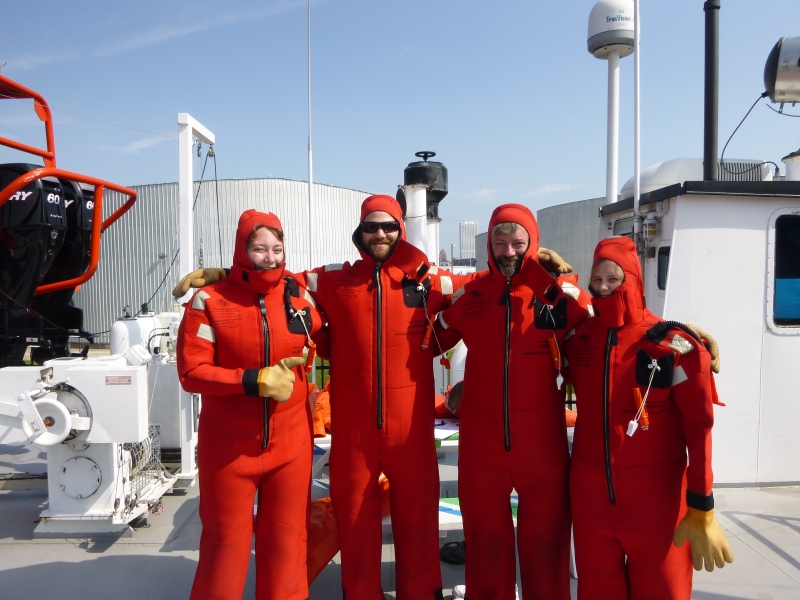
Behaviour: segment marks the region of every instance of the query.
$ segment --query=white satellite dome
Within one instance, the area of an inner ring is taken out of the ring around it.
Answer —
[[[606,59],[610,52],[617,52],[621,58],[630,55],[634,50],[634,4],[632,0],[601,0],[596,3],[591,12],[589,18],[587,41],[588,51],[597,58]]]

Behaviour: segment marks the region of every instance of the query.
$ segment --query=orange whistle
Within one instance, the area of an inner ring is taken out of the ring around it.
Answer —
[[[637,412],[642,405],[643,401],[642,395],[640,390],[637,386],[632,390],[636,406]],[[643,429],[649,428],[649,417],[645,406],[642,410],[640,419]]]
[[[428,320],[421,345],[424,350],[430,347],[433,334],[433,326],[432,321]]]
[[[308,347],[309,349],[305,366],[304,366],[306,374],[310,373],[312,370],[316,355],[316,345],[313,341],[309,340],[308,343]]]
[[[560,354],[556,340],[554,336],[549,338],[548,339],[552,360],[553,360],[554,368],[558,370],[561,368],[561,359]]]

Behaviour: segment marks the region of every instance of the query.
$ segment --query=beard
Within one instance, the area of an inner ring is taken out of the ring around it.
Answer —
[[[387,241],[383,241],[381,242],[370,242],[367,247],[368,253],[375,261],[384,261],[388,256],[393,246],[393,244]]]
[[[516,256],[510,257],[503,256],[494,258],[500,271],[504,276],[509,277],[513,276],[516,272],[517,267],[520,257]]]

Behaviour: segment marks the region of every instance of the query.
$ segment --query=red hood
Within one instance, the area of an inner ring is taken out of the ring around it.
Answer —
[[[360,222],[364,220],[371,212],[382,211],[389,213],[400,225],[400,240],[405,240],[406,234],[402,216],[402,210],[398,202],[390,196],[378,194],[367,197],[362,203],[361,207]],[[357,227],[352,236],[353,243],[357,248],[363,260],[374,263],[374,259],[363,250],[360,227]],[[400,242],[393,247],[392,253],[385,262],[390,260]]]
[[[593,264],[604,259],[613,261],[623,269],[625,280],[611,295],[604,297],[597,297],[593,294],[592,305],[596,315],[606,327],[620,327],[624,325],[639,323],[646,315],[643,281],[640,262],[634,242],[627,237],[619,236],[602,240],[597,246],[594,253]]]
[[[267,270],[255,270],[252,261],[247,254],[246,244],[248,238],[257,225],[263,225],[283,230],[282,225],[277,216],[271,213],[262,213],[252,209],[247,209],[240,217],[236,233],[234,254],[230,277],[233,282],[252,291],[264,294],[270,291],[283,278],[285,267],[285,261],[275,269]]]
[[[530,260],[536,261],[539,248],[539,232],[537,223],[531,211],[523,205],[510,203],[499,206],[493,212],[489,222],[487,240],[487,253],[489,270],[494,278],[505,282],[505,276],[498,270],[493,256],[491,244],[491,230],[500,223],[509,222],[517,223],[525,228],[530,236],[529,246],[523,258],[518,273],[524,269]]]

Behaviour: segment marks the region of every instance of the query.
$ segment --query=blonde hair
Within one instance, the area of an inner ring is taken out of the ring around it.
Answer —
[[[246,248],[249,250],[253,244],[257,235],[257,231],[262,228],[265,228],[271,232],[280,242],[284,242],[284,236],[283,231],[274,227],[266,225],[260,224],[256,224],[253,228],[252,233],[248,237],[246,244]]]

